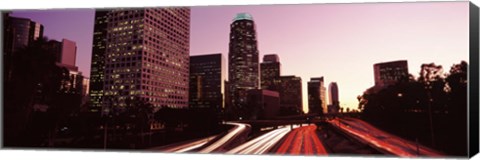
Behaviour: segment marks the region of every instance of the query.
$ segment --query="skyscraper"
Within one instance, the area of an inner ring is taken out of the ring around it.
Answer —
[[[225,68],[225,61],[221,53],[216,54],[204,55],[190,56],[190,70],[189,103],[190,107],[213,108],[219,110],[223,108],[223,99],[224,81],[226,77]]]
[[[302,113],[303,109],[302,92],[302,84],[301,79],[300,77],[292,76],[280,76],[279,78],[275,79],[274,84],[275,82],[275,85],[278,90],[280,98],[280,106],[282,114],[289,115],[298,113]]]
[[[27,18],[13,17],[10,16],[8,12],[7,14],[3,14],[4,22],[5,22],[3,30],[5,35],[3,40],[4,42],[4,54],[10,54],[15,52],[19,49],[27,46],[31,43],[39,38],[43,37],[43,29],[44,31],[43,25]]]
[[[62,39],[62,52],[60,60],[61,60],[60,63],[61,63],[74,66],[76,65],[76,55],[77,47],[75,42],[67,39]]]
[[[28,44],[34,41],[43,36],[43,25],[39,23],[33,21],[27,18],[11,17],[8,13],[3,15],[5,19],[4,32],[5,36],[4,41],[4,54],[8,54],[13,53],[20,48],[28,46]]]
[[[338,111],[340,107],[339,101],[339,97],[338,86],[336,82],[331,82],[329,85],[329,98],[330,104],[328,108],[328,113],[334,113],[338,112]]]
[[[320,77],[316,78],[311,78],[309,82],[307,83],[308,87],[308,97],[309,113],[327,113],[327,109],[326,94],[326,89],[324,85],[324,79],[323,77]]]
[[[91,64],[101,61],[102,57],[104,62],[103,91],[102,104],[106,106],[117,106],[122,107],[126,106],[125,100],[137,97],[152,104],[155,107],[165,107],[182,108],[188,106],[189,47],[190,15],[190,8],[150,8],[145,9],[116,9],[100,14],[95,19],[99,29],[95,30],[95,34],[105,34],[105,48],[103,56],[93,57],[98,59]],[[102,54],[102,39],[94,39],[94,50],[99,48],[99,54]],[[92,75],[91,78],[92,83],[100,78]],[[106,31],[102,29],[102,22],[106,22]],[[100,74],[101,68],[97,68],[96,74]],[[90,86],[93,91],[94,86]]]
[[[62,41],[52,40],[48,41],[46,45],[44,46],[46,47],[55,54],[56,62],[58,64],[62,64],[60,65],[65,66],[70,70],[78,71],[78,67],[76,65],[76,56],[77,50],[76,43],[73,41],[66,39],[62,39]]]
[[[279,103],[280,105],[279,98],[279,93],[275,91],[266,90],[262,89],[253,89],[248,91],[247,101],[248,105],[246,106],[250,109],[247,110],[251,111],[247,114],[246,119],[271,119],[277,116],[279,112],[280,108]]]
[[[235,110],[245,108],[246,105],[247,91],[253,89],[258,89],[260,84],[259,83],[260,79],[259,72],[259,52],[257,48],[257,42],[255,26],[252,16],[247,13],[240,13],[235,16],[231,25],[228,60],[229,60],[229,82],[231,102],[231,107]]]
[[[261,80],[261,88],[264,89],[273,90],[277,90],[274,85],[274,80],[279,78],[281,73],[280,72],[280,68],[281,66],[278,55],[274,54],[267,54],[269,55],[264,55],[263,60],[264,61],[260,64]]]
[[[92,50],[92,57],[90,78],[89,93],[91,104],[91,111],[96,112],[100,111],[102,107],[103,96],[104,92],[103,90],[105,75],[104,70],[105,72],[105,65],[106,43],[107,34],[108,12],[110,11],[104,11],[98,10],[95,12],[94,25],[94,30]]]

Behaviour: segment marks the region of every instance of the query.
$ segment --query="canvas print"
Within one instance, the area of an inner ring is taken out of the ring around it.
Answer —
[[[329,156],[334,155],[410,157],[467,157],[467,98],[469,59],[469,2],[420,2],[416,3],[376,3],[220,6],[70,9],[30,10],[3,11],[3,137],[4,147],[16,149],[42,149],[192,153],[295,155]]]

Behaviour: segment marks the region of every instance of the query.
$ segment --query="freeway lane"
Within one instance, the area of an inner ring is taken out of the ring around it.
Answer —
[[[273,151],[273,153],[278,154],[292,154],[296,155],[300,154],[309,155],[327,155],[325,148],[322,143],[317,136],[316,132],[317,126],[315,125],[308,125],[310,126],[301,127],[297,128],[290,132],[282,143],[281,143],[276,151]]]
[[[223,147],[228,146],[233,144],[231,143],[242,143],[243,136],[246,136],[246,133],[248,133],[251,125],[240,123],[234,123],[228,122],[224,124],[231,125],[235,126],[227,132],[223,137],[222,134],[212,136],[196,140],[186,142],[182,142],[170,145],[151,148],[150,150],[159,150],[163,152],[174,153],[191,152],[208,153],[218,151],[222,151],[227,150]]]
[[[240,136],[244,135],[245,132],[248,132],[250,125],[241,123],[239,123],[228,122],[224,124],[227,124],[236,126],[232,129],[228,131],[230,132],[218,140],[204,148],[199,151],[199,153],[209,153],[219,151],[223,151],[224,149],[223,147],[236,140],[236,138],[240,137],[241,140],[241,138]]]
[[[239,146],[227,152],[227,153],[232,154],[261,154],[265,153],[271,149],[275,144],[289,132],[290,132],[290,128],[288,127],[283,127],[285,128],[280,128],[269,132],[262,135]]]
[[[380,130],[373,126],[363,121],[354,118],[342,119],[338,119],[328,120],[329,123],[343,131],[348,133],[361,139],[365,142],[384,150],[390,153],[403,157],[416,157],[420,155],[426,156],[437,157],[443,156],[442,154],[432,150],[428,148],[406,140]]]
[[[216,138],[218,136],[213,136],[205,138],[196,141],[180,145],[176,146],[175,146],[161,150],[164,152],[173,153],[178,153],[189,152],[193,150],[197,149],[201,147],[210,141]]]

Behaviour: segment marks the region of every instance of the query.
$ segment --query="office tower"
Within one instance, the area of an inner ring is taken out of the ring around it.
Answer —
[[[226,77],[225,65],[225,61],[221,53],[216,54],[204,55],[190,56],[190,70],[189,103],[190,107],[209,108],[214,108],[218,110],[218,111],[223,108],[223,93],[224,87],[223,83]]]
[[[105,59],[106,49],[107,27],[108,21],[107,17],[109,11],[104,11],[98,10],[95,12],[94,23],[94,33],[93,38],[91,66],[90,80],[89,93],[91,105],[91,111],[96,112],[100,111],[102,107],[103,96],[104,92],[103,90],[105,75]]]
[[[67,39],[62,39],[62,53],[60,58],[60,63],[69,65],[76,66],[75,62],[76,60],[76,55],[77,47],[75,42]]]
[[[243,118],[250,119],[271,119],[279,115],[280,105],[279,93],[275,91],[266,90],[262,89],[253,89],[248,91],[247,92],[247,102],[248,112],[246,117]]]
[[[406,60],[401,60],[397,61],[387,62],[374,64],[374,74],[375,86],[380,87],[384,87],[390,85],[392,85],[400,81],[404,80],[408,80],[408,64]]]
[[[257,43],[255,25],[252,16],[247,13],[240,13],[235,16],[230,26],[231,27],[230,36],[228,60],[229,66],[229,82],[231,102],[231,106],[233,110],[240,110],[245,107],[247,94],[247,91],[253,89],[258,89],[260,80],[259,73],[259,52],[257,48]]]
[[[274,80],[280,77],[280,68],[281,66],[278,55],[274,54],[267,54],[269,55],[264,55],[263,60],[264,61],[260,64],[261,80],[261,88],[264,89],[273,90],[277,90],[274,85]]]
[[[324,85],[324,79],[323,77],[320,77],[316,78],[311,78],[309,82],[307,83],[308,87],[308,97],[309,113],[317,113],[321,114],[323,113],[327,113],[326,96],[326,89]]]
[[[4,54],[10,54],[15,52],[19,49],[27,46],[31,43],[39,38],[43,37],[43,31],[44,29],[42,25],[27,18],[13,17],[10,16],[8,12],[7,14],[3,14],[4,20],[4,29],[3,27],[4,33]]]
[[[331,82],[329,85],[329,98],[330,104],[328,108],[328,113],[336,113],[338,112],[340,107],[339,100],[339,95],[338,86],[336,82]]]
[[[292,76],[281,76],[274,81],[275,85],[278,90],[280,98],[280,106],[283,114],[289,115],[294,114],[302,113],[303,111],[302,90],[302,84],[301,79],[300,77]]]
[[[73,41],[66,39],[62,39],[62,41],[52,40],[48,41],[44,47],[45,47],[54,54],[55,54],[56,62],[57,64],[61,64],[64,66],[68,66],[68,68],[78,71],[78,67],[77,67],[75,62],[76,60],[76,54],[77,50],[76,43]]]
[[[102,100],[104,107],[119,107],[120,109],[126,106],[126,100],[137,97],[141,100],[148,102],[154,106],[156,110],[162,107],[183,108],[188,106],[188,96],[189,54],[190,8],[171,8],[124,9],[115,9],[107,12],[106,17],[105,54],[103,55],[105,66],[104,72],[103,95]],[[102,30],[97,30],[94,32],[102,34]],[[96,16],[96,21],[103,19]],[[99,78],[92,75],[92,83],[94,78]],[[91,89],[95,88],[92,84]]]

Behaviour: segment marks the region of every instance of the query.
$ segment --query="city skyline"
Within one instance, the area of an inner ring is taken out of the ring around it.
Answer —
[[[388,3],[370,4],[350,4],[284,5],[198,7],[192,7],[191,18],[191,38],[190,55],[217,53],[228,54],[228,42],[229,26],[236,13],[246,12],[252,15],[256,26],[258,37],[259,56],[274,53],[279,55],[282,65],[282,75],[296,75],[305,80],[318,76],[324,76],[326,84],[335,81],[341,86],[339,97],[342,107],[357,108],[356,96],[360,95],[368,88],[374,85],[373,64],[404,59],[407,60],[410,73],[417,77],[422,63],[433,63],[442,65],[447,73],[450,66],[463,60],[468,61],[468,13],[462,11],[468,7],[468,3],[456,2],[448,2],[436,3],[422,2],[420,3],[402,3],[393,5]],[[94,10],[66,10],[13,12],[13,16],[29,18],[44,25],[46,29],[44,35],[54,39],[66,38],[77,42],[78,51],[77,64],[84,75],[90,75],[91,46],[93,34],[93,16]],[[307,112],[306,81],[303,81],[303,109]]]

